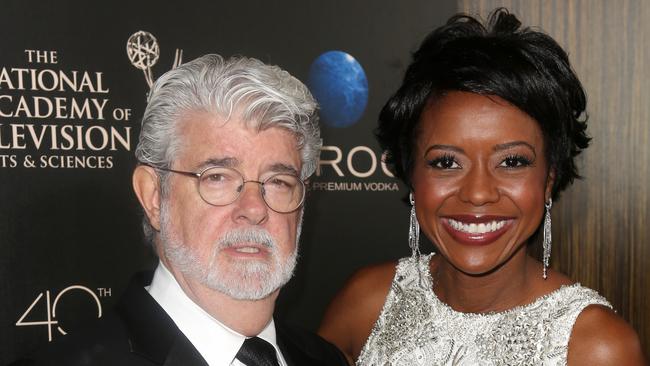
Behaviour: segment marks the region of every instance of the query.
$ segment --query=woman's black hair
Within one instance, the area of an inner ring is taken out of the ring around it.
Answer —
[[[446,24],[430,33],[414,54],[401,86],[382,109],[376,134],[382,148],[387,151],[386,160],[396,175],[410,187],[418,122],[425,107],[431,99],[450,91],[458,91],[497,96],[509,102],[535,119],[543,132],[546,149],[545,153],[550,168],[556,173],[552,193],[553,199],[579,176],[574,158],[589,144],[590,139],[586,134],[586,96],[581,84],[571,67],[567,54],[552,38],[541,32],[521,27],[521,22],[505,9],[499,8],[490,15],[487,28],[474,18],[466,15],[454,15]]]

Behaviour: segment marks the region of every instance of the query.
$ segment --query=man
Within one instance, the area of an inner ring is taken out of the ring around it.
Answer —
[[[273,322],[274,304],[280,289],[291,278],[296,261],[305,193],[305,180],[315,171],[320,145],[315,102],[305,86],[285,71],[249,58],[224,59],[217,55],[206,55],[166,73],[153,85],[143,119],[136,155],[139,163],[133,174],[133,187],[143,209],[145,233],[152,242],[160,261],[151,281],[145,276],[137,276],[117,306],[116,314],[105,317],[93,329],[69,335],[36,358],[40,363],[62,365],[347,365],[345,359],[335,347],[316,336],[281,327]]]

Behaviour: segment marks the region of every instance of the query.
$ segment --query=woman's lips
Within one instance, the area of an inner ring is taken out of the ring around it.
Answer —
[[[496,216],[478,216],[459,215],[457,216],[447,216],[442,219],[443,226],[450,235],[456,240],[464,244],[473,245],[487,245],[495,241],[507,231],[514,221],[512,217]]]

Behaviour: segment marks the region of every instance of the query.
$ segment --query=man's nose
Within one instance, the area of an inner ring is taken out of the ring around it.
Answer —
[[[259,225],[267,221],[269,209],[262,195],[262,187],[259,181],[249,181],[242,184],[240,190],[240,194],[238,198],[234,203],[237,207],[234,211],[234,220],[239,221],[243,220],[252,225]]]

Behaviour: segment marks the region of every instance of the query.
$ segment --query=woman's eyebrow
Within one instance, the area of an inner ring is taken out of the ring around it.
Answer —
[[[425,156],[429,151],[434,150],[438,150],[453,151],[458,153],[465,154],[465,152],[463,149],[453,145],[435,144],[431,146],[425,151]]]
[[[510,142],[501,144],[498,144],[493,147],[493,151],[497,152],[520,146],[525,146],[527,147],[536,155],[534,146],[527,142],[523,141],[514,141]]]

